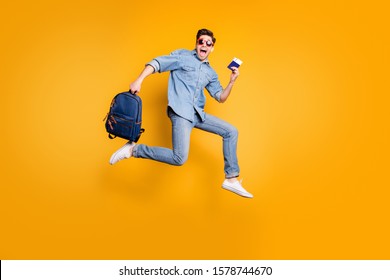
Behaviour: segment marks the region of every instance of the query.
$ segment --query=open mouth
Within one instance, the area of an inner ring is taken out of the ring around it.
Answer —
[[[203,49],[200,49],[200,53],[204,55],[207,53],[207,50]]]

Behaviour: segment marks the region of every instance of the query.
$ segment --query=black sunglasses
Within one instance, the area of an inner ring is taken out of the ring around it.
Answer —
[[[214,45],[212,41],[211,40],[199,39],[198,42],[199,45],[203,45],[205,42],[207,46],[210,47]]]

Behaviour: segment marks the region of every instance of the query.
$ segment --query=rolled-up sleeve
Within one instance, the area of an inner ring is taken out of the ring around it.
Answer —
[[[155,70],[155,72],[164,72],[174,70],[179,68],[180,66],[180,61],[181,57],[180,55],[180,51],[175,51],[168,55],[160,56],[155,58],[146,64],[152,66]]]
[[[149,65],[153,67],[154,68],[154,72],[160,72],[160,66],[157,60],[155,59],[151,60],[150,62],[146,63],[145,67],[146,66]]]

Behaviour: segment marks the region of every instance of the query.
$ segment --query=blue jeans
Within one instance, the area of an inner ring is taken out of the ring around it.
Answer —
[[[226,178],[233,178],[239,176],[239,169],[237,157],[237,149],[238,131],[235,127],[224,121],[214,116],[207,114],[203,122],[197,113],[193,122],[187,120],[176,114],[170,107],[168,110],[168,115],[172,123],[172,143],[173,149],[149,146],[142,144],[138,144],[134,147],[133,154],[134,157],[139,158],[151,159],[156,161],[179,166],[184,164],[188,160],[190,141],[190,135],[193,128],[197,128],[209,132],[219,135],[223,138],[224,171]]]

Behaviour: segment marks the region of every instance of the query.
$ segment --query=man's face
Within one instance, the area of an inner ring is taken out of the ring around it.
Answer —
[[[209,55],[213,50],[213,45],[212,39],[210,36],[206,35],[201,35],[203,36],[200,36],[196,43],[196,51],[198,58],[202,61],[206,60]]]

